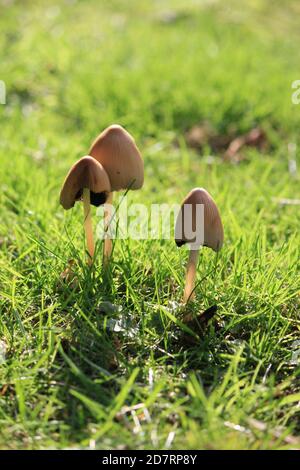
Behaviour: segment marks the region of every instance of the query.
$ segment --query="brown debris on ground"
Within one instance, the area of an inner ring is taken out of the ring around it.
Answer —
[[[249,147],[256,148],[260,151],[266,151],[268,147],[268,142],[266,134],[263,129],[259,127],[255,127],[245,134],[236,136],[231,131],[227,134],[217,134],[211,126],[206,121],[205,123],[193,126],[185,135],[186,144],[190,147],[200,152],[206,145],[210,147],[213,152],[221,154],[224,160],[235,163],[245,159],[243,152],[245,147]]]
[[[261,151],[265,151],[268,146],[267,138],[265,132],[260,128],[258,127],[253,129],[247,133],[241,136],[239,136],[232,140],[226,151],[224,155],[224,159],[228,161],[240,161],[245,158],[241,152],[244,147],[253,147]]]
[[[71,259],[69,260],[68,261],[67,266],[63,272],[60,275],[57,285],[58,289],[61,290],[64,286],[68,286],[70,288],[75,290],[79,287],[79,283],[78,278],[76,273],[75,260]]]

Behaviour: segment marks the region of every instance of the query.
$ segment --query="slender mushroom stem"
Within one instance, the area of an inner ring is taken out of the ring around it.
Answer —
[[[113,244],[112,246],[112,241],[109,235],[109,231],[111,220],[112,214],[112,210],[111,206],[113,201],[113,192],[110,192],[107,197],[104,215],[105,231],[106,232],[104,241],[103,262],[104,265],[107,266],[109,262],[110,257],[111,257],[112,250]]]
[[[91,265],[93,260],[95,248],[93,236],[92,221],[91,215],[90,196],[90,191],[88,188],[84,188],[83,190],[83,194],[84,216],[84,225],[86,237],[87,249],[89,255],[88,260],[88,264]]]
[[[194,298],[195,294],[193,291],[195,284],[196,275],[196,271],[199,254],[199,249],[197,250],[192,250],[191,248],[190,252],[186,270],[186,279],[183,300],[183,302],[186,303],[190,300]]]

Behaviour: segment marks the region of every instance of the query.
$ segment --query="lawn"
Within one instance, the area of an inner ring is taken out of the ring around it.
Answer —
[[[300,362],[296,360],[300,344],[300,259],[299,151],[300,105],[292,104],[292,83],[299,78],[300,4],[296,1],[106,0],[24,1],[0,0],[0,79],[6,83],[6,104],[0,106],[0,449],[88,448],[109,449],[300,449]],[[225,236],[224,246],[217,257],[208,249],[201,250],[195,301],[185,309],[178,306],[182,295],[187,251],[177,249],[174,240],[117,240],[109,269],[103,271],[100,253],[91,269],[85,262],[81,204],[66,213],[59,204],[59,192],[68,168],[80,157],[87,154],[92,139],[110,123],[120,123],[135,137],[145,162],[145,184],[141,190],[128,192],[129,201],[146,204],[179,203],[193,187],[205,187],[214,197],[222,214]],[[197,149],[191,147],[187,136],[194,126],[210,127],[215,136],[235,138],[259,127],[265,134],[265,148],[244,147],[240,161],[227,159],[208,142]],[[195,339],[187,329],[183,319],[187,309],[197,316],[215,304],[219,310]],[[70,259],[76,260],[77,285],[60,283],[60,275]],[[112,332],[112,319],[126,326]]]

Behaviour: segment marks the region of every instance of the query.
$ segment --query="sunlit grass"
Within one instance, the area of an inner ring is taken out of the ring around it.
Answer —
[[[281,198],[299,199],[299,173],[292,174],[288,168],[288,142],[299,144],[300,106],[291,105],[291,83],[299,78],[299,28],[295,26],[297,2],[245,2],[243,9],[238,2],[219,2],[175,1],[161,2],[133,1],[37,2],[1,2],[0,77],[7,85],[7,105],[0,105],[0,339],[7,349],[5,362],[0,363],[0,448],[88,447],[94,439],[98,448],[248,448],[255,449],[300,447],[295,437],[299,435],[299,365],[291,362],[295,341],[299,339],[299,236],[300,205],[281,205]],[[221,211],[225,231],[225,244],[217,260],[211,251],[202,250],[198,270],[198,285],[194,310],[199,313],[216,303],[218,312],[197,344],[182,340],[181,313],[172,309],[171,301],[181,301],[187,252],[176,248],[174,241],[116,241],[113,262],[108,273],[102,273],[100,255],[91,271],[85,264],[81,206],[66,214],[58,203],[60,186],[71,164],[86,152],[98,132],[115,121],[123,125],[135,136],[145,160],[145,184],[142,190],[128,193],[130,201],[146,203],[179,203],[191,188],[202,185],[213,195]],[[217,133],[238,135],[258,125],[266,130],[270,149],[262,154],[256,149],[246,150],[246,159],[237,165],[226,163],[206,147],[200,155],[184,145],[185,130],[207,120]],[[77,288],[58,285],[60,275],[70,258],[76,259]],[[125,331],[117,334],[109,332],[109,319],[122,317],[126,323]],[[103,312],[102,301],[109,301],[117,307],[114,312]]]

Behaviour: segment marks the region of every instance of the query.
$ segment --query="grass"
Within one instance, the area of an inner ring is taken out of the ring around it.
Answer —
[[[1,136],[0,145],[0,338],[7,355],[0,365],[0,447],[5,449],[76,448],[268,449],[299,448],[300,408],[299,365],[291,363],[294,342],[299,339],[299,282],[300,206],[278,204],[280,198],[299,198],[299,175],[288,172],[287,143],[299,144],[300,106],[291,105],[291,83],[299,77],[299,4],[292,1],[226,2],[120,0],[43,2],[1,1],[0,77],[7,85],[7,105],[0,105]],[[226,240],[217,262],[211,251],[202,250],[198,271],[199,285],[193,310],[198,313],[217,303],[219,316],[211,321],[203,337],[194,342],[182,341],[182,318],[170,303],[181,299],[187,253],[176,249],[173,241],[127,241],[115,243],[114,261],[109,272],[102,274],[100,255],[92,270],[85,267],[81,206],[66,214],[58,203],[59,190],[67,170],[76,159],[86,154],[90,143],[98,132],[113,122],[121,123],[135,136],[145,160],[145,188],[129,194],[130,201],[146,203],[177,203],[195,186],[205,186],[215,198],[222,214]],[[258,125],[266,131],[271,146],[268,152],[249,149],[244,161],[234,166],[206,148],[199,154],[185,145],[184,134],[190,127],[207,120],[218,134],[243,133]],[[59,276],[71,257],[76,260],[79,288],[57,287]],[[107,327],[112,317],[126,322],[120,332],[111,333]],[[103,313],[102,301],[109,301],[116,307]]]

